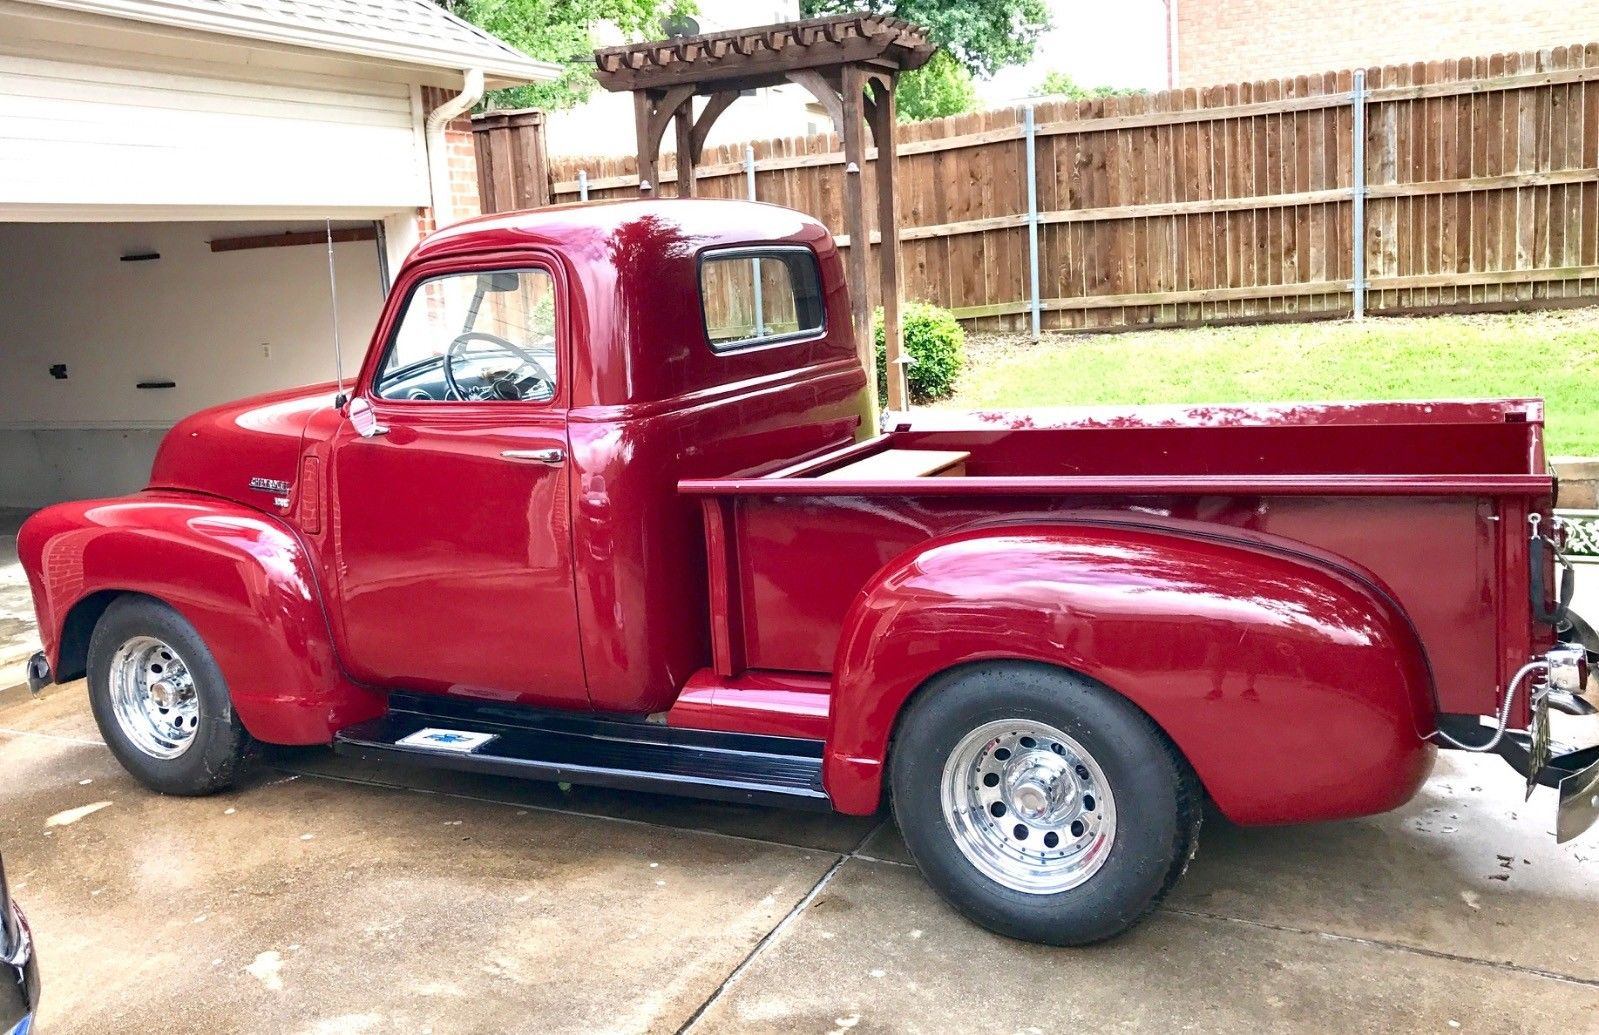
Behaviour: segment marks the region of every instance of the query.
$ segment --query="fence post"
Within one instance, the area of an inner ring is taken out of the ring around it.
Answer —
[[[587,173],[585,169],[580,169],[577,174],[577,178],[579,194],[579,200],[585,202],[589,200],[588,179]]]
[[[757,337],[765,336],[763,288],[760,267],[760,259],[751,259],[753,284],[754,332]],[[748,200],[753,201],[757,200],[756,183],[756,169],[753,145],[746,143],[744,150],[744,168]]]
[[[1352,316],[1356,321],[1364,319],[1366,300],[1366,225],[1365,210],[1366,188],[1365,149],[1366,100],[1365,70],[1358,69],[1353,72],[1351,101],[1353,130],[1352,156]]]
[[[1035,108],[1029,103],[1025,110],[1025,141],[1030,281],[1030,304],[1031,338],[1035,342],[1040,339],[1041,308],[1039,258],[1039,219],[1037,199]]]

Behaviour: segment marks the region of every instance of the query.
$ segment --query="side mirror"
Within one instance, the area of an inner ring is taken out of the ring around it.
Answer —
[[[365,398],[357,396],[349,402],[347,413],[353,427],[362,438],[368,438],[388,433],[388,428],[378,423],[375,412],[370,404]]]

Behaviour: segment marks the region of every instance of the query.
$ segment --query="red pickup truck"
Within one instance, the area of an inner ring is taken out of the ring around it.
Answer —
[[[682,200],[590,204],[484,218],[431,235],[403,265],[352,390],[329,384],[242,400],[188,417],[164,439],[147,489],[129,497],[57,505],[32,516],[18,537],[47,649],[33,662],[35,684],[86,677],[106,742],[130,772],[156,791],[196,795],[228,786],[259,743],[318,744],[395,762],[869,814],[888,802],[926,878],[970,918],[1006,935],[1059,944],[1091,942],[1123,931],[1150,911],[1194,855],[1205,798],[1236,823],[1268,824],[1359,816],[1398,807],[1426,780],[1440,746],[1500,751],[1533,782],[1562,785],[1561,835],[1575,836],[1599,815],[1596,748],[1550,756],[1547,711],[1583,712],[1589,631],[1559,600],[1538,401],[1231,407],[914,419],[889,414],[886,434],[862,438],[866,381],[852,335],[844,266],[825,227],[797,212],[745,202]]]

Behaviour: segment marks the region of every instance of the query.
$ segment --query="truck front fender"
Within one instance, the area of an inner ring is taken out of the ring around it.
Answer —
[[[382,713],[383,697],[345,678],[336,658],[316,576],[303,545],[291,529],[269,516],[232,502],[196,495],[149,492],[123,498],[60,504],[34,514],[19,531],[18,552],[30,582],[45,652],[59,681],[83,675],[89,633],[106,604],[120,593],[142,594],[166,602],[194,626],[212,652],[227,681],[233,705],[244,727],[259,740],[285,744],[326,743],[338,728]]]
[[[847,616],[836,659],[824,781],[837,809],[855,814],[876,810],[895,721],[911,696],[934,676],[963,664],[1009,658],[1061,666],[1098,681],[1142,708],[1182,751],[1223,813],[1239,823],[1297,822],[1369,814],[1394,808],[1413,795],[1432,768],[1434,707],[1430,670],[1414,629],[1383,589],[1358,572],[1263,545],[1136,526],[1064,524],[974,530],[935,540],[890,563],[858,596]]]

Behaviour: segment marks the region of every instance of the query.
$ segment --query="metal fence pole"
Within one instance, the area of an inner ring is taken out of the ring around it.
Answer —
[[[577,174],[577,178],[579,194],[579,200],[585,202],[589,200],[588,179],[586,170],[580,169]]]
[[[1366,103],[1365,70],[1355,70],[1353,74],[1352,97],[1352,121],[1353,125],[1352,164],[1352,315],[1355,320],[1361,320],[1365,317],[1366,299],[1366,224],[1365,211],[1366,189],[1365,148]]]
[[[754,314],[754,332],[757,337],[765,336],[763,289],[759,259],[752,259],[753,296]],[[753,145],[746,143],[744,150],[744,167],[748,200],[757,201],[756,180],[756,169]]]
[[[1030,282],[1030,303],[1031,337],[1033,341],[1039,341],[1041,334],[1041,315],[1039,241],[1039,218],[1037,200],[1036,150],[1036,131],[1034,106],[1030,104],[1025,108],[1025,140]]]

